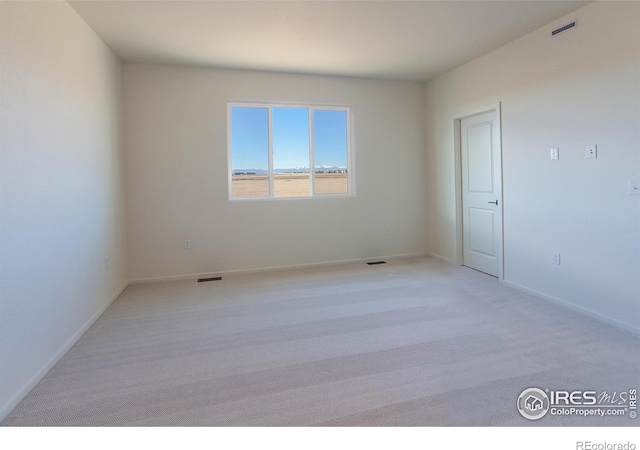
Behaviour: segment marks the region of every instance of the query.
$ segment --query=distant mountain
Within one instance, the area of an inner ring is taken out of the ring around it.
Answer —
[[[309,168],[307,167],[300,167],[296,168],[275,168],[274,170],[274,174],[295,173],[309,173]]]
[[[267,175],[269,171],[265,169],[261,169],[249,168],[247,169],[235,169],[231,172],[235,175]]]
[[[269,170],[263,169],[248,168],[246,169],[235,169],[231,172],[236,175],[267,175]],[[309,173],[309,167],[300,167],[298,168],[278,168],[274,169],[274,174],[297,173]],[[330,166],[316,166],[316,172],[327,172],[346,171],[346,167]]]
[[[316,169],[316,173],[321,172],[319,173],[326,172],[339,172],[346,171],[347,167],[329,166],[316,166],[315,169]]]

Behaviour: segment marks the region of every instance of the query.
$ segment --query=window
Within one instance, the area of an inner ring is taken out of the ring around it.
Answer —
[[[352,181],[350,135],[350,109],[346,107],[295,106],[230,103],[228,107],[229,187],[231,199],[346,196],[352,193]]]

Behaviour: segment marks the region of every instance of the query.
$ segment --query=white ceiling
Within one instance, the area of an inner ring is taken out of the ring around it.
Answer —
[[[519,37],[548,24],[588,3],[581,1],[281,1],[108,1],[68,2],[123,61],[170,63],[215,67],[425,81],[474,59]]]

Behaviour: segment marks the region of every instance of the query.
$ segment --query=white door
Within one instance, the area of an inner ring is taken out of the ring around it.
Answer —
[[[490,112],[464,119],[460,123],[460,142],[462,173],[462,214],[463,236],[463,261],[464,265],[497,277],[502,265],[502,235],[501,154],[497,111]]]

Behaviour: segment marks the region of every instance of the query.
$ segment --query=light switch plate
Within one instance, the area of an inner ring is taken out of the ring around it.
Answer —
[[[551,148],[550,151],[550,159],[553,160],[558,160],[559,158],[559,148]]]
[[[590,159],[594,159],[597,158],[597,145],[594,144],[587,147],[586,153],[586,157]]]
[[[629,195],[640,195],[640,179],[629,180]]]

